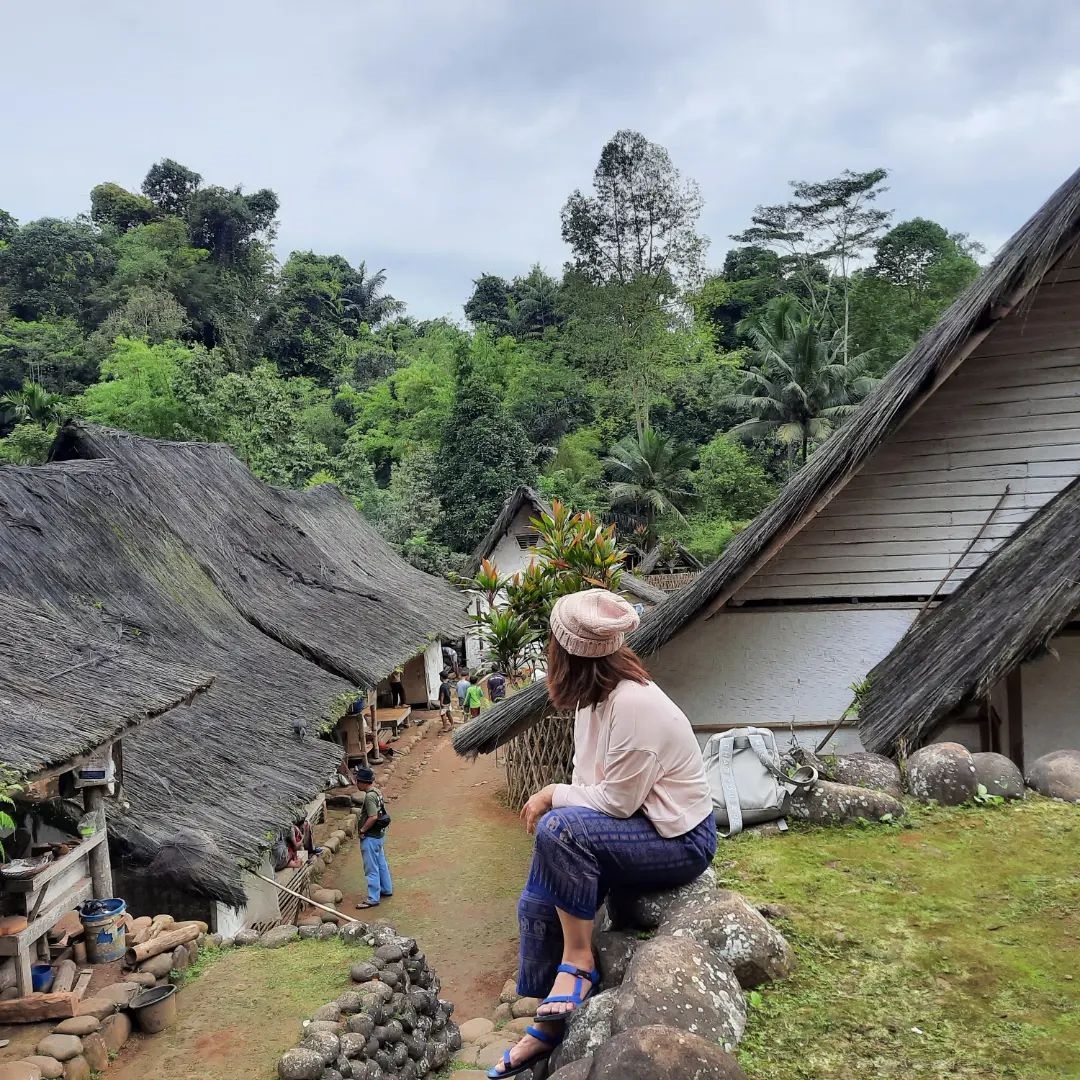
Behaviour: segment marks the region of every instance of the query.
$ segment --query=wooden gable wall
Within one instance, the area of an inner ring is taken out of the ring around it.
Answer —
[[[953,375],[871,458],[831,503],[751,579],[732,601],[864,599],[899,600],[930,594],[983,526],[1008,484],[1011,490],[981,539],[942,591],[948,594],[1029,517],[1080,474],[1080,256],[1050,274],[1019,310],[1000,323]]]

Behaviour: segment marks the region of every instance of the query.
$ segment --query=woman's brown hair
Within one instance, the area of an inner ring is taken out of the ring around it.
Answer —
[[[619,682],[628,680],[643,684],[650,682],[650,676],[642,661],[633,650],[624,646],[612,655],[601,657],[584,657],[571,654],[552,636],[548,647],[546,685],[551,700],[558,709],[570,709],[595,705],[606,698]]]

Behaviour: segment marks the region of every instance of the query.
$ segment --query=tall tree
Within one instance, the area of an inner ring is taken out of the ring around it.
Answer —
[[[813,313],[820,321],[828,313],[832,286],[836,283],[842,292],[842,355],[847,358],[850,333],[850,275],[853,264],[861,254],[873,246],[893,214],[873,204],[888,189],[883,186],[888,170],[880,168],[864,172],[845,171],[838,176],[822,182],[792,181],[793,198],[789,203],[758,206],[753,214],[751,227],[731,237],[738,243],[766,246],[781,251],[805,290]],[[829,271],[822,282],[821,267]]]
[[[24,225],[0,251],[0,300],[17,319],[34,320],[46,317],[72,316],[86,329],[92,328],[102,316],[102,292],[113,270],[114,254],[94,227],[86,222],[44,218]]]
[[[739,391],[728,398],[733,406],[749,412],[751,418],[733,427],[730,432],[748,441],[769,436],[776,438],[788,451],[790,464],[806,462],[810,444],[824,440],[856,407],[877,381],[867,374],[868,354],[845,358],[841,331],[823,332],[819,321],[792,297],[786,296],[775,299],[746,329],[755,351],[743,368],[744,379]]]
[[[18,222],[10,213],[4,210],[0,209],[0,247],[10,242],[15,236],[18,231]]]
[[[562,209],[562,236],[573,252],[575,269],[595,283],[614,282],[625,285],[643,277],[658,285],[664,278],[693,280],[699,275],[706,241],[695,231],[703,200],[694,181],[684,181],[664,148],[648,141],[638,132],[622,129],[604,146],[594,174],[592,195],[575,190]]]
[[[489,528],[509,492],[519,485],[536,482],[536,469],[528,440],[520,426],[505,410],[491,387],[477,376],[465,372],[459,381],[450,418],[443,435],[436,476],[443,512],[438,535],[450,547],[459,551],[471,551]]]
[[[694,459],[694,448],[648,427],[641,432],[623,439],[612,448],[604,463],[611,479],[609,492],[613,508],[626,510],[645,527],[650,541],[656,541],[655,526],[664,517],[684,521],[684,512],[693,497],[688,470]]]
[[[487,325],[499,334],[509,332],[511,295],[509,282],[497,275],[484,273],[474,280],[474,291],[464,305],[464,314],[474,326]]]
[[[120,232],[151,222],[158,216],[158,209],[148,197],[128,191],[116,183],[106,182],[95,186],[90,192],[91,210],[91,218],[97,225],[110,225]]]
[[[202,177],[197,173],[189,169],[172,159],[167,158],[152,166],[145,177],[141,186],[142,193],[152,201],[163,214],[186,218],[192,197],[201,185]]]
[[[20,389],[8,392],[0,397],[0,414],[5,414],[6,418],[17,423],[31,423],[43,428],[48,428],[61,422],[69,411],[67,403],[62,395],[54,393],[37,383],[27,380]]]
[[[401,314],[406,305],[385,292],[386,280],[385,268],[369,274],[366,263],[362,260],[343,287],[341,295],[343,317],[357,327],[363,323],[374,329],[391,317]]]

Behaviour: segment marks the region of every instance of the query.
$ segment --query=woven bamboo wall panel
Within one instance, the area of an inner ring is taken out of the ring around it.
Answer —
[[[574,747],[572,717],[552,715],[544,718],[532,727],[509,742],[506,748],[506,764],[508,797],[511,807],[519,809],[533,793],[551,783],[569,783],[572,774]]]

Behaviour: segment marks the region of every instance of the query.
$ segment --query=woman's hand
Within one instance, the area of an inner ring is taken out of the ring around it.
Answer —
[[[522,808],[520,816],[524,822],[528,833],[534,833],[537,823],[542,816],[552,809],[553,797],[555,785],[548,785],[533,795]]]

